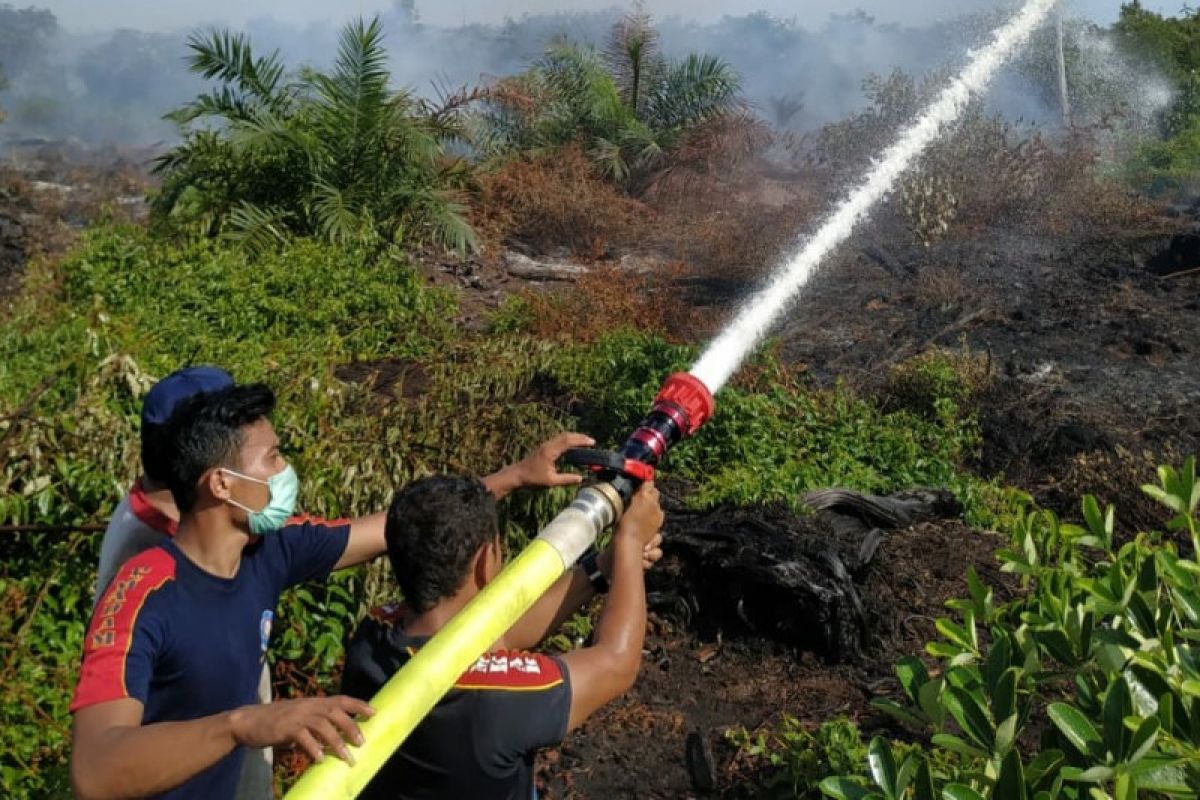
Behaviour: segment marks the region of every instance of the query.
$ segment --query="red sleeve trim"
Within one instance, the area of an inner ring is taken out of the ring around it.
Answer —
[[[151,528],[169,536],[174,536],[177,530],[177,522],[165,514],[151,503],[146,494],[141,477],[135,483],[129,494],[130,509],[139,520]]]
[[[454,686],[458,689],[489,689],[509,691],[539,691],[548,689],[563,683],[563,676],[558,661],[544,655],[526,652],[501,650],[482,655],[470,669],[461,676]]]
[[[69,709],[72,713],[84,707],[130,697],[126,680],[126,666],[139,616],[149,596],[175,578],[175,561],[164,549],[154,547],[132,558],[122,568],[99,602],[84,640],[84,651],[80,677]]]

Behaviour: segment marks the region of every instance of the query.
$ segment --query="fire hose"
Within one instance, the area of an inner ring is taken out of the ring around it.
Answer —
[[[288,800],[325,800],[329,798],[355,798],[466,670],[495,642],[593,545],[601,532],[618,521],[639,485],[654,476],[655,467],[671,447],[694,434],[714,413],[712,392],[698,379],[689,373],[676,373],[667,378],[647,415],[617,452],[575,448],[564,455],[564,462],[592,470],[595,481],[581,488],[571,504],[558,514],[514,560],[401,668],[370,701],[376,713],[360,725],[365,741],[361,747],[349,747],[355,764],[328,758],[310,768],[287,794]]]

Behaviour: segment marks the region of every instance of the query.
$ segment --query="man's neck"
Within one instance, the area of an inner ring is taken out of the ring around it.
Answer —
[[[154,480],[143,474],[139,480],[144,497],[150,505],[169,519],[178,522],[180,516],[169,487]]]
[[[418,614],[410,610],[408,616],[403,620],[404,632],[411,636],[432,636],[437,633],[464,607],[479,593],[473,586],[462,589],[453,596],[438,603],[429,609]],[[496,645],[502,647],[502,640]]]
[[[201,509],[182,516],[174,541],[177,547],[199,568],[217,577],[228,579],[235,577],[240,567],[243,550],[250,537],[246,533],[230,523],[228,516],[215,509]]]

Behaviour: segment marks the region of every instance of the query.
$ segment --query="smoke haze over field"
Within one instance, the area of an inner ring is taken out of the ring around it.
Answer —
[[[214,22],[242,25],[251,20],[269,18],[298,25],[384,11],[395,4],[384,0],[354,0],[337,4],[337,13],[332,13],[330,4],[321,0],[209,0],[202,4],[165,3],[160,0],[127,0],[99,3],[94,0],[47,0],[35,4],[53,11],[68,30],[83,31],[109,30],[122,27],[159,31]],[[916,3],[885,0],[759,0],[750,4],[725,0],[651,0],[645,4],[648,10],[659,17],[678,15],[702,21],[714,21],[725,15],[743,15],[759,9],[783,18],[797,17],[804,25],[814,21],[817,28],[828,15],[860,9],[881,21],[921,25],[948,15],[996,8],[995,0],[922,0]],[[526,14],[590,11],[601,5],[589,0],[527,0],[499,3],[482,0],[451,0],[447,2],[417,2],[417,7],[425,23],[442,26],[475,23],[494,24]],[[1121,0],[1069,0],[1069,9],[1100,23],[1111,23],[1116,17]],[[1163,13],[1176,13],[1181,5],[1180,0],[1147,0],[1142,6]]]
[[[10,63],[0,30],[0,62],[11,83],[0,99],[9,116],[0,136],[72,136],[99,142],[147,143],[172,138],[176,131],[160,117],[201,90],[204,84],[185,69],[186,36],[194,30],[220,26],[245,31],[260,55],[279,48],[288,66],[328,64],[335,54],[339,27],[357,15],[381,14],[387,31],[394,82],[431,95],[435,83],[450,87],[512,74],[528,66],[558,36],[602,44],[611,24],[629,4],[602,9],[580,0],[524,0],[520,3],[355,0],[334,6],[314,0],[211,0],[204,4],[180,4],[135,0],[101,4],[91,0],[31,0],[56,15],[59,29],[25,64]],[[862,108],[861,81],[870,74],[900,69],[917,75],[957,64],[1015,5],[1008,0],[931,0],[903,4],[890,0],[754,0],[763,13],[731,0],[652,0],[644,5],[655,17],[667,55],[706,51],[725,58],[742,74],[746,96],[769,123],[808,132]],[[1029,121],[1054,120],[1052,100],[1028,71],[1015,67],[1004,70],[990,98],[991,107],[1011,118]],[[1069,0],[1066,7],[1078,19],[1106,25],[1115,19],[1120,3],[1100,0]],[[1164,9],[1171,0],[1157,0],[1144,5]],[[800,108],[784,117],[779,108]]]

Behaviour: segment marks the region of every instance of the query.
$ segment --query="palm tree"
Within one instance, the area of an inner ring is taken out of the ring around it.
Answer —
[[[253,249],[270,246],[290,234],[316,235],[337,243],[385,244],[406,239],[433,242],[462,251],[475,247],[475,237],[465,218],[461,194],[469,173],[466,163],[447,154],[446,144],[458,134],[457,116],[415,98],[409,91],[390,89],[382,27],[377,17],[368,24],[359,19],[342,30],[337,57],[328,73],[307,68],[290,78],[277,54],[256,58],[245,36],[224,31],[190,37],[190,69],[218,85],[167,116],[184,130],[184,142],[159,159],[155,169],[165,178],[154,208],[158,222],[238,241]]]
[[[729,63],[713,55],[691,54],[676,62],[662,57],[658,33],[640,4],[614,25],[604,50],[564,41],[553,44],[528,72],[497,84],[490,93],[486,111],[474,122],[471,139],[483,156],[506,156],[519,152],[536,152],[580,141],[603,173],[632,190],[644,185],[645,179],[677,152],[688,135],[706,125],[743,114],[747,108],[740,96],[741,79]]]

